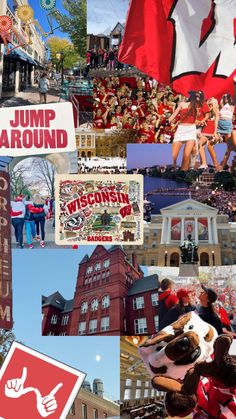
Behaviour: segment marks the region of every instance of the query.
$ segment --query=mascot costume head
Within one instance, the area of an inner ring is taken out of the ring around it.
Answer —
[[[228,354],[233,339],[227,335],[218,336],[215,328],[205,322],[195,312],[191,312],[182,316],[175,322],[163,329],[156,335],[147,340],[139,347],[139,351],[152,379],[152,384],[155,389],[166,392],[165,403],[166,410],[170,416],[185,417],[191,413],[195,419],[205,418],[232,419],[236,417],[236,357]]]

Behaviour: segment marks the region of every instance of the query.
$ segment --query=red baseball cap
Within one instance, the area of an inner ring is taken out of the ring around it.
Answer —
[[[180,288],[177,292],[177,298],[180,300],[185,297],[188,297],[191,292],[189,289]]]

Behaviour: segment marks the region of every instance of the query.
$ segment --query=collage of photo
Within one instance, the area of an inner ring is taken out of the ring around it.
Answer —
[[[0,6],[0,419],[38,419],[49,416],[53,419],[179,419],[234,419],[236,415],[236,61],[235,0],[98,0],[1,0]]]

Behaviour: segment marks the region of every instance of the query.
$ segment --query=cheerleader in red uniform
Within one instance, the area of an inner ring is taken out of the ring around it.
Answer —
[[[176,110],[169,119],[169,123],[172,123],[179,115],[179,123],[177,129],[175,133],[174,138],[172,145],[173,167],[176,168],[177,159],[180,151],[184,143],[184,148],[182,164],[181,169],[188,172],[190,163],[190,157],[197,140],[196,120],[197,116],[197,101],[195,92],[191,92],[188,102],[181,102]]]
[[[212,98],[207,101],[210,111],[210,116],[202,130],[200,139],[199,144],[199,152],[201,161],[201,165],[199,168],[205,169],[209,166],[207,166],[205,151],[204,149],[206,144],[214,166],[218,171],[219,165],[216,154],[214,149],[214,145],[219,141],[219,137],[217,133],[217,130],[219,118],[219,107],[217,99]]]

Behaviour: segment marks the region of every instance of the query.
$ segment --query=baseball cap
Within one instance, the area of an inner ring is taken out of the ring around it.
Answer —
[[[177,291],[177,295],[176,293],[178,299],[180,300],[185,297],[188,297],[190,292],[192,292],[188,289],[181,288]]]
[[[201,285],[202,288],[207,294],[210,302],[213,303],[217,300],[217,295],[215,291],[214,290],[203,285]]]

